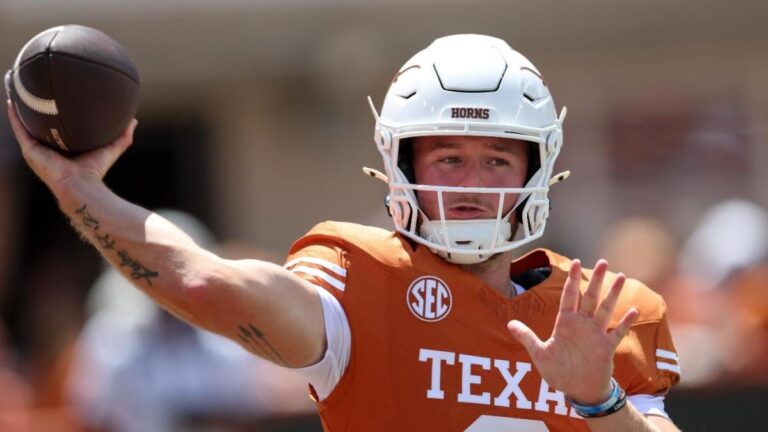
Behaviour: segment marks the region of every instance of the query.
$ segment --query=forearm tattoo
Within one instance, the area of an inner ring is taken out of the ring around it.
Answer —
[[[238,328],[239,329],[238,336],[244,345],[253,352],[271,360],[276,363],[288,366],[287,362],[282,357],[267,340],[262,332],[256,327],[251,322],[246,325],[239,325]]]
[[[117,249],[116,242],[108,233],[100,232],[100,222],[90,212],[87,207],[87,204],[83,204],[83,206],[75,210],[75,214],[80,217],[80,221],[86,230],[90,230],[93,234],[99,246],[106,251],[111,250],[116,250],[117,256],[120,258],[119,267],[127,267],[131,270],[130,277],[134,280],[143,280],[150,286],[152,286],[152,279],[158,277],[159,273],[146,267],[139,261],[131,257],[125,249]]]

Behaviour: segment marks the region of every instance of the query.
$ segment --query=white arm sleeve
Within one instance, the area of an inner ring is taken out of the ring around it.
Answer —
[[[327,345],[326,352],[320,361],[312,365],[295,370],[306,378],[315,390],[320,401],[328,397],[340,380],[349,362],[351,345],[351,331],[344,311],[338,300],[332,294],[320,287],[316,287],[321,299]]]
[[[655,415],[664,417],[669,419],[669,415],[665,412],[664,401],[664,396],[656,396],[641,394],[636,395],[631,395],[627,397],[628,401],[643,415]]]

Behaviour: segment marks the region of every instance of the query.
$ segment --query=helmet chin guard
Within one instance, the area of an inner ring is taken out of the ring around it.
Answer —
[[[429,242],[444,245],[444,248],[431,248],[432,251],[447,261],[457,264],[475,264],[486,260],[494,254],[488,251],[493,250],[495,244],[501,244],[512,236],[512,227],[508,220],[500,221],[496,219],[480,219],[476,220],[448,220],[423,222],[420,226],[420,236]]]
[[[552,177],[553,166],[562,146],[562,126],[566,112],[565,107],[557,117],[553,100],[543,78],[532,63],[500,39],[479,35],[455,35],[438,39],[407,62],[396,75],[387,93],[380,116],[371,105],[376,121],[374,140],[383,159],[386,175],[377,176],[389,184],[389,212],[399,233],[425,246],[449,262],[466,265],[482,262],[497,254],[517,248],[542,236],[549,213],[549,185],[567,177],[563,175]],[[515,139],[531,142],[538,151],[529,154],[529,164],[538,168],[522,187],[498,188],[445,186],[413,184],[399,167],[401,143],[406,137],[441,136],[479,136]],[[496,194],[500,202],[495,219],[447,220],[443,201],[444,193]],[[436,192],[438,200],[439,214],[431,221],[420,207],[416,191]],[[504,198],[516,195],[518,199],[510,212],[503,213]],[[511,216],[520,211],[520,230],[512,226]]]

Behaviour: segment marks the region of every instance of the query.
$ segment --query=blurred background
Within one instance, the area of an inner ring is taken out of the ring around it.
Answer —
[[[344,220],[391,228],[383,206],[385,185],[363,178],[360,166],[381,167],[372,139],[373,122],[364,97],[371,95],[379,108],[393,74],[410,56],[441,35],[469,32],[497,35],[531,59],[545,76],[558,105],[569,107],[564,146],[556,169],[573,171],[570,179],[552,190],[553,209],[546,235],[537,244],[592,263],[599,257],[608,258],[612,269],[640,279],[665,296],[684,381],[667,398],[668,413],[686,431],[753,430],[763,423],[758,411],[768,400],[768,66],[768,3],[755,0],[538,1],[494,0],[215,0],[48,1],[0,0],[0,66],[10,67],[20,47],[39,31],[60,24],[78,23],[99,28],[123,43],[139,68],[143,87],[135,144],[107,176],[107,183],[119,194],[147,208],[160,209],[221,255],[282,261],[291,242],[321,220]],[[321,431],[302,380],[248,356],[231,344],[183,325],[159,311],[103,266],[96,252],[78,240],[58,210],[51,195],[23,164],[4,114],[0,118],[0,431]]]

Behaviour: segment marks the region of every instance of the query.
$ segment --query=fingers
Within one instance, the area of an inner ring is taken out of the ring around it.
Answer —
[[[616,306],[626,278],[623,274],[618,274],[606,296],[601,301],[602,289],[608,267],[607,260],[600,259],[596,264],[588,286],[583,295],[580,294],[581,276],[581,269],[579,260],[574,260],[569,271],[569,274],[562,293],[560,312],[573,312],[577,311],[588,317],[593,317],[601,327],[606,328]]]
[[[628,310],[623,317],[619,323],[608,335],[614,349],[614,351],[621,341],[628,333],[631,327],[634,323],[638,317],[639,313],[637,309],[633,307]]]
[[[533,358],[535,353],[543,343],[529,327],[520,321],[512,320],[507,324],[507,328],[515,339],[523,345],[531,356]]]
[[[120,136],[114,141],[107,146],[111,147],[115,147],[119,149],[121,153],[130,146],[133,142],[133,135],[138,123],[138,122],[134,117],[129,123],[126,128]]]
[[[86,165],[93,167],[93,170],[99,178],[103,178],[107,172],[117,160],[127,149],[133,143],[133,134],[138,123],[136,119],[133,118],[121,135],[105,147],[85,153],[77,157],[77,160]]]
[[[561,297],[560,307],[560,311],[571,312],[576,311],[578,307],[580,295],[581,269],[580,261],[577,259],[572,262],[567,279],[565,283]]]
[[[599,300],[602,290],[603,283],[608,264],[606,260],[600,259],[595,266],[589,285],[583,296],[579,310],[582,313],[589,317],[593,317],[598,306]]]
[[[115,153],[115,159],[121,155],[127,148],[131,146],[133,142],[134,132],[137,126],[138,122],[134,117],[128,125],[122,134],[114,142],[109,145],[109,147],[114,148]]]
[[[135,118],[133,118],[126,127],[121,137],[125,137],[131,140],[132,142],[134,132],[138,124],[138,120]]]
[[[595,319],[599,325],[604,329],[607,325],[609,320],[612,315],[626,279],[625,274],[619,273],[612,285],[610,290],[602,302],[595,315]]]

